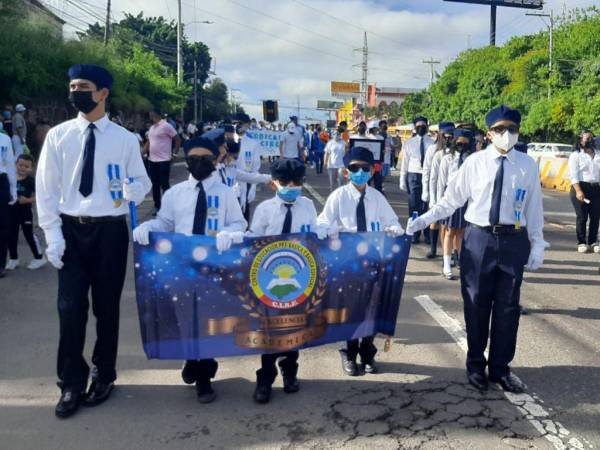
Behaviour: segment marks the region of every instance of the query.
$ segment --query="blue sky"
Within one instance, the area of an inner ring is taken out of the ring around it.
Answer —
[[[260,101],[269,98],[279,99],[282,105],[296,105],[299,99],[303,118],[323,118],[323,114],[313,110],[318,99],[331,99],[329,88],[331,80],[351,81],[360,79],[360,70],[353,66],[361,62],[361,53],[352,50],[362,46],[363,30],[367,30],[369,45],[369,81],[382,86],[420,88],[427,86],[430,76],[429,67],[421,61],[431,58],[441,61],[438,72],[466,48],[486,46],[489,40],[489,7],[480,5],[466,5],[438,0],[212,0],[182,0],[182,14],[188,39],[205,41],[216,61],[216,72],[234,91],[236,97],[253,116],[261,117]],[[537,32],[546,26],[540,18],[525,16],[527,10],[515,8],[498,8],[497,40],[500,45],[512,36]],[[113,0],[113,18],[118,21],[125,11],[136,14],[140,11],[149,16],[162,15],[175,20],[177,12],[177,0]],[[588,7],[596,2],[588,0],[547,0],[544,10],[562,14],[563,8]],[[81,18],[78,22],[70,21],[78,26],[97,20],[92,16],[84,16],[66,0],[43,0],[58,9]],[[107,0],[85,0],[94,15],[101,16]],[[190,23],[204,20],[213,21],[211,25]],[[67,34],[73,35],[74,26],[67,26]],[[290,111],[283,109],[285,116]]]

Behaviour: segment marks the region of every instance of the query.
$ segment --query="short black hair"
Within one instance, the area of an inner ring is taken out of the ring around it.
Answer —
[[[34,157],[29,154],[21,154],[17,157],[17,161],[21,160],[30,161],[33,165],[34,161]]]

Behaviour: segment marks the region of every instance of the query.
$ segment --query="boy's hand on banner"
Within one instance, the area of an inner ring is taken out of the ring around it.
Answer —
[[[327,230],[327,236],[333,239],[338,239],[339,235],[340,229],[337,225],[331,225]]]
[[[219,253],[226,251],[230,249],[233,243],[241,243],[243,240],[243,232],[231,232],[223,230],[218,232],[216,236],[216,246]]]
[[[316,226],[315,229],[315,234],[316,234],[318,239],[323,240],[321,239],[326,239],[328,236],[328,229],[322,226]]]
[[[415,218],[417,219],[410,218],[407,223],[406,230],[406,234],[411,236],[416,232],[420,231],[426,228],[427,224],[423,218],[419,217]]]
[[[404,235],[405,233],[404,229],[399,225],[394,225],[386,228],[384,230],[387,234],[393,237],[398,237]]]
[[[133,232],[133,240],[139,244],[142,245],[149,245],[149,237],[150,229],[142,224],[134,229]]]

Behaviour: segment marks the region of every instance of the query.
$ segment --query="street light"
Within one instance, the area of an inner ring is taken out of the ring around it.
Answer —
[[[206,20],[204,21],[194,21],[186,23],[184,25],[201,24],[213,24],[216,22]]]

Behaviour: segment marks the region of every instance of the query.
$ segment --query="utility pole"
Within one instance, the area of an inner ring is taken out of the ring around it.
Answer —
[[[182,11],[181,0],[177,0],[178,10],[177,33],[177,84],[180,86],[183,80],[182,59]]]
[[[535,16],[543,18],[549,18],[550,23],[549,24],[549,61],[548,92],[548,99],[550,99],[552,94],[552,89],[551,84],[553,69],[553,61],[554,39],[554,19],[553,10],[551,10],[550,14],[540,13],[527,13],[526,16]]]
[[[361,92],[363,107],[367,108],[368,98],[368,50],[367,33],[365,30],[364,34],[363,55],[362,69],[361,88]]]
[[[197,66],[197,62],[195,57],[194,59],[194,124],[197,124],[198,114],[198,89]]]
[[[105,25],[104,38],[104,45],[107,45],[109,37],[110,20],[111,0],[107,0],[107,9]]]
[[[434,65],[439,64],[442,62],[431,59],[429,60],[423,60],[422,63],[427,64],[431,65],[430,66],[431,71],[430,86],[434,83],[435,73]]]
[[[297,113],[299,119],[300,116],[300,97],[301,96],[297,95]]]
[[[492,2],[490,12],[490,46],[495,46],[496,42],[496,26],[497,10],[497,6],[496,4]]]

